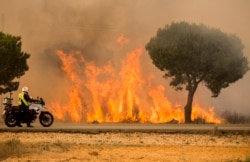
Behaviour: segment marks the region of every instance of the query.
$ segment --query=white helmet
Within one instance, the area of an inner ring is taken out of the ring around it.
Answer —
[[[29,88],[25,86],[25,87],[22,88],[23,93],[24,92],[27,92],[28,94]]]

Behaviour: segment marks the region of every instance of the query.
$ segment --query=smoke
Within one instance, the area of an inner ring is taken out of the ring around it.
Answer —
[[[115,0],[78,0],[74,1],[66,0],[56,0],[52,1],[46,0],[29,0],[17,1],[1,0],[0,5],[0,14],[4,15],[4,20],[1,25],[3,32],[21,36],[23,44],[23,51],[30,53],[31,57],[28,62],[30,69],[20,80],[20,84],[19,91],[24,84],[30,87],[32,95],[40,95],[50,102],[60,97],[64,91],[64,74],[61,68],[61,64],[60,60],[56,54],[56,50],[61,50],[68,52],[76,50],[80,50],[86,59],[101,67],[108,61],[112,60],[118,66],[122,57],[123,59],[127,52],[139,47],[144,47],[151,37],[155,35],[157,30],[172,22],[185,21],[205,24],[211,27],[219,28],[222,32],[233,33],[239,36],[245,46],[244,54],[250,59],[250,24],[249,20],[250,10],[250,2],[246,0],[237,1],[231,0],[212,1],[208,0],[198,1],[200,0],[176,1],[172,0],[166,1],[158,0],[154,1],[148,0],[137,0],[133,1]],[[222,91],[218,98],[210,98],[211,94],[204,86],[200,85],[195,96],[195,101],[206,107],[210,106],[214,106],[217,111],[230,110],[249,113],[250,104],[248,100],[250,93],[250,74],[247,73],[244,78]],[[141,59],[143,73],[152,72],[155,76],[154,82],[162,84],[166,86],[166,96],[173,102],[180,102],[185,104],[187,95],[185,91],[175,92],[172,88],[168,87],[168,81],[162,78],[163,73],[158,70],[152,63],[146,51],[144,51]],[[130,40],[125,46],[115,46],[117,37],[123,35]]]

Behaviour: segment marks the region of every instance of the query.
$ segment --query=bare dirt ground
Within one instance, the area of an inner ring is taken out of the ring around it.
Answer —
[[[69,161],[101,161],[109,162],[113,161],[118,162],[148,161],[149,162],[156,161],[160,162],[171,161],[190,161],[194,162],[199,161],[223,161],[227,162],[232,161],[250,161],[250,135],[231,135],[233,134],[221,135],[195,134],[173,134],[151,133],[108,133],[92,134],[70,133],[9,133],[5,132],[0,134],[0,161],[17,161],[21,162],[42,161],[60,161],[64,162]]]

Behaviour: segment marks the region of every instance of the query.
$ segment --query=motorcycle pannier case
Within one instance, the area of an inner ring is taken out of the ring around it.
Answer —
[[[12,104],[12,99],[8,98],[4,98],[3,101],[4,106],[5,105],[9,105]]]

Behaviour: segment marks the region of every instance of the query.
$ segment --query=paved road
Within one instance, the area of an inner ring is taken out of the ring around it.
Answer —
[[[9,128],[3,124],[5,123],[0,122],[0,132],[58,132],[83,133],[87,133],[122,132],[132,132],[155,133],[219,133],[239,133],[250,134],[250,124],[225,124],[221,125],[211,124],[149,124],[127,123],[101,123],[97,124],[79,123],[62,123],[56,122],[50,127],[46,128],[41,126],[38,122],[33,124],[35,126],[32,128],[27,128],[24,123],[22,128],[15,127],[13,128]]]

